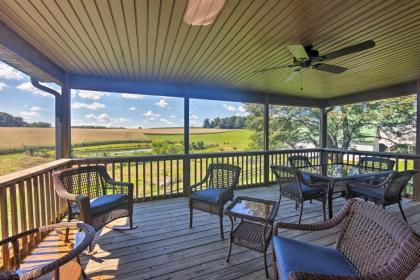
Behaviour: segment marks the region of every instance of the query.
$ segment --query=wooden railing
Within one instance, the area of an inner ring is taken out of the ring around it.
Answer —
[[[66,209],[65,203],[59,199],[54,190],[52,178],[52,173],[56,170],[71,166],[71,160],[68,159],[64,160],[59,160],[22,171],[0,177],[0,213],[1,225],[0,234],[2,239],[15,234],[44,225],[50,224],[58,221],[65,215]],[[22,254],[27,253],[30,249],[40,238],[40,236],[30,236],[30,238],[23,238],[20,244]],[[2,266],[6,268],[10,266],[13,259],[11,251],[8,247],[3,246],[0,253]]]
[[[252,151],[221,153],[205,153],[185,155],[157,155],[153,156],[71,159],[59,160],[23,171],[0,177],[0,201],[1,239],[20,232],[58,221],[65,215],[66,205],[55,194],[52,181],[52,173],[56,170],[64,168],[91,165],[105,165],[111,177],[116,180],[121,181],[132,182],[135,188],[134,193],[136,201],[141,201],[153,199],[161,199],[186,195],[186,186],[197,182],[204,177],[208,166],[212,163],[229,163],[241,167],[241,171],[238,188],[243,188],[274,184],[275,179],[270,169],[270,165],[288,165],[287,158],[292,155],[306,155],[314,165],[324,162],[335,163],[342,162],[356,164],[360,157],[371,155],[384,158],[390,158],[396,161],[396,170],[414,169],[414,162],[420,162],[420,156],[409,154],[381,153],[373,152],[349,151],[326,149],[303,149],[301,150]],[[8,267],[12,259],[11,253],[7,247],[3,247],[0,253],[2,266]],[[28,239],[24,239],[20,245],[23,249],[22,252],[27,252],[40,237],[33,236]],[[413,190],[410,186],[406,192],[409,197]]]

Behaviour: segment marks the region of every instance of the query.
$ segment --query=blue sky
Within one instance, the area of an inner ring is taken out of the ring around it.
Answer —
[[[72,90],[72,125],[94,125],[135,128],[140,127],[166,127],[183,126],[183,99],[132,94]],[[4,63],[0,62],[0,111],[22,117],[28,122],[42,121],[54,124],[54,98],[49,94],[38,90],[31,85],[29,77]],[[205,118],[225,117],[245,114],[241,103],[216,101],[198,100],[191,99],[190,104],[190,126],[201,126]],[[58,85],[50,84],[48,86],[59,89]]]

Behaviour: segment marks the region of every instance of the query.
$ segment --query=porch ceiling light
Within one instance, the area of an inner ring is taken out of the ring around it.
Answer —
[[[208,25],[214,22],[214,21],[226,2],[226,0],[189,0],[187,6],[183,19],[185,23],[195,26],[204,25]]]

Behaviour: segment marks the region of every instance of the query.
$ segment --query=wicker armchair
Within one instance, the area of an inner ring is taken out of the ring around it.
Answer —
[[[0,246],[8,246],[12,245],[13,253],[12,271],[4,271],[0,272],[0,280],[23,280],[36,279],[42,276],[45,279],[79,279],[81,275],[85,280],[87,277],[80,263],[79,255],[90,245],[94,238],[95,234],[95,230],[89,225],[81,223],[59,223],[29,230],[12,236],[0,241]],[[52,232],[56,232],[59,240],[65,241],[64,235],[66,230],[72,230],[79,233],[81,238],[76,238],[72,244],[62,243],[66,246],[61,245],[55,240],[47,240],[45,245],[41,241],[39,253],[36,246],[34,249],[36,255],[31,257],[32,251],[26,252],[20,244],[24,238],[29,239],[35,235],[44,236]],[[48,246],[51,253],[48,253],[44,248]]]
[[[66,200],[68,205],[68,221],[76,217],[80,220],[94,227],[96,231],[108,223],[116,219],[123,217],[129,217],[129,226],[112,227],[119,230],[134,229],[132,216],[133,212],[133,183],[117,182],[110,178],[104,166],[86,166],[88,167],[71,168],[58,171],[53,174],[54,186],[58,196]]]
[[[364,168],[369,168],[385,170],[391,170],[394,168],[395,162],[394,160],[381,158],[379,157],[367,156],[369,157],[362,157],[359,159],[358,166]]]
[[[318,181],[320,182],[313,182],[303,177],[301,172],[297,169],[292,167],[288,167],[277,165],[272,165],[271,167],[272,171],[275,175],[279,185],[279,204],[283,195],[284,196],[296,202],[296,205],[300,203],[299,225],[301,222],[303,211],[304,202],[308,200],[320,200],[322,204],[323,218],[326,219],[325,213],[326,197],[326,191],[328,186],[328,182]]]
[[[334,218],[322,223],[303,225],[278,223],[274,224],[273,251],[273,264],[275,279],[304,280],[328,279],[333,280],[394,280],[405,279],[417,266],[420,260],[420,237],[403,221],[389,214],[379,207],[363,201],[350,199]],[[336,226],[342,223],[336,244],[334,249],[310,244],[278,236],[278,228],[297,230],[314,231],[326,230]]]
[[[190,220],[189,227],[192,228],[193,216],[193,209],[197,209],[218,215],[220,224],[220,233],[221,239],[224,239],[223,222],[223,212],[225,203],[233,200],[234,196],[233,190],[236,188],[239,180],[240,172],[240,167],[226,164],[210,164],[207,170],[207,172],[203,180],[189,187],[188,195],[189,195]],[[199,188],[200,186],[200,190],[196,190]]]
[[[407,221],[406,217],[403,210],[401,203],[401,195],[403,190],[407,185],[410,180],[417,172],[416,170],[408,170],[406,171],[398,172],[396,171],[390,174],[385,180],[378,184],[371,184],[363,182],[357,181],[353,181],[347,185],[347,197],[361,197],[374,203],[380,205],[384,208],[389,205],[398,203],[399,208],[402,215],[405,221]]]
[[[288,157],[288,161],[291,166],[293,167],[297,167],[312,166],[311,162],[310,162],[308,157],[307,156],[295,155],[297,156],[292,156]]]

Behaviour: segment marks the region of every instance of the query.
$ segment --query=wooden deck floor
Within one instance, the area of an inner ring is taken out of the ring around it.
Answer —
[[[188,229],[188,222],[189,213],[187,199],[183,197],[172,199],[148,202],[135,204],[135,223],[140,227],[135,230],[123,232],[112,231],[109,227],[113,225],[126,223],[124,219],[120,219],[101,231],[96,238],[95,255],[91,257],[83,256],[82,261],[88,275],[92,279],[232,279],[265,279],[262,254],[243,248],[234,245],[230,263],[224,263],[229,240],[219,240],[219,225],[217,217],[197,210],[194,214],[194,228]],[[280,232],[284,236],[291,237],[309,242],[330,246],[334,244],[338,229],[314,233],[294,231],[286,231]],[[271,186],[237,191],[236,195],[248,196],[274,200],[278,198],[278,187]],[[404,205],[409,223],[420,233],[420,203],[406,200]],[[277,218],[286,222],[297,222],[299,212],[294,209],[294,202],[283,199]],[[320,203],[314,202],[313,204],[305,203],[303,223],[312,223],[322,220]],[[345,200],[336,200],[334,207],[336,212],[343,204]],[[420,268],[411,275],[410,279],[420,279]],[[225,218],[225,237],[230,229],[230,223]],[[389,207],[388,211],[398,214],[396,207]],[[268,259],[271,264],[271,244]],[[273,273],[270,265],[269,270],[271,278]]]

